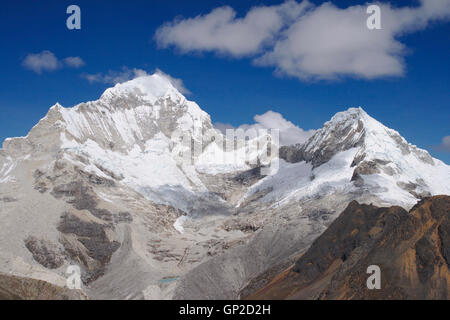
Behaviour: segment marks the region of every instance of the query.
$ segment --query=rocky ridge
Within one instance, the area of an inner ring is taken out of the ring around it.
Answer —
[[[273,277],[271,282],[264,287],[248,295],[250,299],[369,299],[430,299],[449,300],[450,278],[449,268],[450,196],[435,196],[421,201],[408,212],[400,207],[379,207],[351,202],[339,217],[332,224],[291,267]],[[369,290],[366,284],[368,276],[367,267],[377,265],[381,271],[381,289]]]

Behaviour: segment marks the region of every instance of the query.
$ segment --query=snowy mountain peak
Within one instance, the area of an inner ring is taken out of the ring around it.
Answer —
[[[90,140],[94,141],[102,147],[109,149],[113,145],[115,150],[129,150],[138,145],[144,148],[145,143],[160,132],[169,139],[175,130],[180,130],[191,134],[195,140],[201,131],[212,127],[209,115],[205,112],[194,102],[187,100],[175,87],[168,76],[160,73],[146,76],[142,76],[107,89],[101,96],[99,100],[79,104],[71,108],[65,108],[58,103],[51,107],[48,113],[30,133],[27,138],[33,139],[38,132],[47,133],[57,131],[62,134],[63,148]]]
[[[314,135],[302,145],[285,148],[281,153],[288,162],[298,162],[304,160],[312,163],[314,167],[318,167],[328,161],[339,152],[359,147],[359,151],[355,160],[355,165],[365,159],[377,159],[389,161],[396,154],[406,155],[411,154],[423,163],[434,164],[432,157],[424,150],[419,149],[415,146],[410,144],[396,131],[387,127],[367,114],[361,107],[356,108],[350,108],[345,111],[336,113],[330,120],[326,122],[322,128],[316,131]]]
[[[383,124],[373,118],[361,107],[355,108],[350,108],[344,111],[336,113],[329,121],[325,122],[324,126],[319,130],[322,134],[317,135],[323,137],[327,137],[332,133],[338,131],[350,132],[355,131],[363,133],[374,132],[374,131],[381,132],[389,129],[383,125]],[[360,138],[364,138],[365,134],[361,134],[363,135],[357,136]]]
[[[123,98],[132,96],[141,98],[149,102],[154,103],[161,98],[170,98],[174,101],[180,101],[185,100],[185,97],[177,90],[168,77],[160,73],[155,73],[152,75],[141,76],[129,81],[117,84],[113,87],[105,90],[100,99],[103,100],[109,100],[113,98],[121,97]]]
[[[445,165],[442,161],[435,159],[426,151],[408,143],[398,132],[385,126],[370,116],[361,108],[352,108],[338,113],[302,145],[280,148],[280,157],[301,167],[303,163],[311,167],[312,171],[306,170],[307,174],[315,177],[314,182],[306,184],[323,183],[324,188],[329,188],[331,179],[339,178],[339,186],[347,185],[348,188],[356,187],[360,190],[368,190],[388,203],[405,204],[409,205],[414,203],[422,197],[441,193],[448,194],[450,190],[447,182],[450,178],[450,167]],[[321,179],[319,172],[326,172],[326,179]]]
[[[369,116],[362,107],[350,107],[350,108],[346,110],[341,112],[337,112],[326,124],[330,123],[339,123],[346,122],[358,119],[361,119]]]

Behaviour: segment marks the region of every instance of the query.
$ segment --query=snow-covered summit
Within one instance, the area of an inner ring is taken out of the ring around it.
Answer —
[[[346,110],[339,112],[336,113],[329,121],[325,122],[324,126],[335,123],[335,124],[352,121],[352,120],[357,119],[370,117],[366,112],[361,106],[357,107],[351,107]]]
[[[337,113],[331,120],[325,123],[322,129],[318,130],[317,134],[308,141],[305,151],[309,152],[318,150],[320,146],[332,144],[344,150],[355,147],[360,147],[355,164],[364,160],[376,159],[388,161],[395,160],[399,160],[403,157],[410,155],[420,162],[432,165],[436,164],[428,152],[409,143],[396,131],[387,127],[369,115],[360,107],[358,108],[351,108],[345,111]],[[338,139],[332,143],[333,138]]]
[[[194,102],[187,100],[163,74],[155,74],[141,77],[119,84],[106,90],[99,100],[79,104],[68,109],[58,103],[51,107],[47,115],[34,126],[26,137],[8,139],[4,144],[4,154],[18,158],[28,156],[47,158],[62,158],[72,162],[87,172],[106,178],[104,169],[115,177],[121,177],[121,182],[134,189],[147,195],[157,202],[169,202],[175,204],[176,200],[162,200],[160,196],[154,196],[155,189],[163,187],[167,189],[162,195],[169,198],[172,191],[180,194],[194,190],[204,190],[204,186],[190,165],[180,166],[173,151],[184,148],[177,139],[177,131],[197,144],[201,144],[203,132],[212,127],[210,117]]]
[[[141,76],[125,82],[116,84],[114,87],[106,89],[100,99],[106,100],[119,97],[136,96],[142,98],[154,104],[159,98],[169,98],[175,101],[181,101],[186,99],[175,87],[167,76],[157,72],[151,75]]]
[[[314,135],[303,144],[289,147],[283,148],[281,154],[288,162],[298,162],[304,160],[311,163],[315,167],[322,165],[328,161],[339,152],[358,147],[359,149],[357,163],[365,159],[374,158],[388,160],[397,153],[404,154],[411,154],[421,162],[433,164],[435,160],[424,150],[420,149],[415,146],[410,144],[396,131],[387,127],[369,115],[360,107],[356,108],[349,108],[348,110],[336,113],[329,121],[325,122],[322,128],[316,131]]]
[[[275,176],[264,179],[259,185],[252,187],[256,190],[274,190],[265,197],[266,200],[287,200],[314,197],[335,192],[363,192],[377,196],[388,204],[397,204],[407,206],[415,204],[417,200],[425,196],[440,194],[450,194],[450,168],[441,161],[432,157],[428,152],[409,143],[396,131],[387,127],[367,114],[362,108],[351,108],[335,115],[304,144],[280,148],[280,156],[289,163],[282,163],[279,173]],[[247,197],[253,193],[251,189]]]
[[[194,102],[187,100],[175,87],[167,76],[159,73],[151,75],[139,77],[129,81],[115,85],[104,92],[99,100],[82,103],[70,108],[66,108],[57,103],[50,109],[48,113],[30,132],[21,142],[14,138],[6,144],[6,148],[15,144],[21,144],[20,149],[28,143],[32,145],[44,136],[52,135],[52,146],[55,141],[61,141],[61,147],[65,148],[92,140],[105,149],[114,149],[120,151],[129,151],[137,145],[144,149],[146,142],[161,133],[169,139],[175,130],[179,130],[191,135],[195,141],[200,139],[201,132],[206,128],[212,128],[210,117]],[[61,139],[55,139],[54,135],[59,135]]]

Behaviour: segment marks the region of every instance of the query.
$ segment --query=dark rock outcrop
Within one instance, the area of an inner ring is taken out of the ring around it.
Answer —
[[[324,124],[323,128],[319,130],[303,144],[299,144],[292,146],[281,147],[279,151],[280,157],[288,162],[294,163],[304,161],[311,163],[315,168],[327,162],[339,152],[353,148],[363,146],[365,141],[365,129],[363,121],[361,119],[364,111],[357,109],[348,114],[347,118],[336,121],[332,120]]]
[[[49,269],[55,269],[61,267],[64,263],[64,256],[58,246],[51,242],[46,240],[40,239],[35,238],[37,237],[29,236],[25,241],[25,245],[28,250],[32,253],[34,260],[41,264],[43,266]]]
[[[84,283],[88,283],[103,275],[104,269],[109,262],[114,252],[120,247],[120,243],[111,238],[113,229],[112,225],[83,220],[67,211],[62,217],[58,229],[62,235],[60,240],[67,253],[72,259],[85,267],[87,272],[82,279]]]

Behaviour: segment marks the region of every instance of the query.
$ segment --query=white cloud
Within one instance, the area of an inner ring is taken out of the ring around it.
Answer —
[[[40,74],[45,71],[54,71],[65,66],[75,68],[79,68],[85,64],[83,60],[79,57],[68,57],[60,61],[51,51],[45,50],[40,53],[32,54],[28,54],[22,62],[22,66],[28,69],[33,71],[38,74]]]
[[[60,67],[60,63],[56,57],[52,52],[45,50],[40,53],[34,54],[28,54],[23,61],[22,64],[25,68],[29,69],[39,74],[40,74],[44,71],[54,71]]]
[[[82,77],[86,79],[91,83],[96,83],[115,84],[125,82],[141,76],[146,76],[147,72],[141,69],[135,69],[137,68],[130,69],[126,67],[122,67],[121,71],[116,71],[110,70],[106,73],[86,74],[82,74]]]
[[[135,68],[131,69],[124,66],[120,71],[116,71],[110,70],[106,73],[86,74],[82,74],[82,77],[86,79],[91,83],[96,83],[115,84],[124,82],[140,77],[149,75],[145,70]],[[171,76],[159,69],[156,69],[155,73],[168,79],[175,88],[181,93],[187,95],[191,93],[184,85],[182,80]]]
[[[369,79],[388,76],[400,76],[404,74],[405,68],[403,58],[406,52],[405,47],[396,37],[409,32],[426,27],[429,21],[446,17],[450,14],[449,1],[441,1],[441,6],[426,0],[423,5],[415,8],[393,8],[385,4],[379,4],[381,11],[381,30],[369,30],[366,26],[366,20],[368,16],[366,12],[367,6],[354,6],[343,9],[338,8],[330,3],[326,3],[309,12],[292,25],[282,34],[282,39],[277,42],[273,49],[255,60],[255,64],[275,66],[278,73],[305,79],[334,79],[340,76],[351,76]]]
[[[450,152],[450,136],[445,136],[442,140],[442,142],[436,149],[440,151]]]
[[[192,93],[185,87],[182,79],[176,78],[173,77],[165,73],[159,69],[156,69],[156,73],[168,79],[175,88],[181,93],[185,95],[188,95]]]
[[[63,60],[66,65],[70,67],[77,68],[79,68],[85,65],[85,62],[79,57],[68,57]]]
[[[399,38],[405,34],[426,28],[430,22],[448,20],[450,16],[450,0],[422,0],[414,7],[394,7],[385,3],[377,3],[381,9],[381,30],[369,30],[366,25],[366,21],[369,16],[366,11],[368,5],[361,5],[339,8],[329,2],[316,6],[305,0],[301,2],[289,1],[277,6],[263,6],[250,9],[245,18],[237,19],[234,10],[228,7],[219,8],[206,15],[184,20],[178,20],[164,25],[157,30],[155,37],[161,47],[175,46],[183,52],[198,51],[211,51],[229,54],[236,57],[246,55],[254,57],[253,63],[258,66],[273,66],[278,74],[288,75],[304,80],[335,79],[344,76],[371,79],[389,76],[402,76],[405,72],[404,57],[408,50]]]
[[[236,13],[231,7],[227,6],[217,8],[205,15],[200,15],[194,18],[181,20],[177,19],[172,22],[167,23],[156,30],[155,37],[158,45],[162,47],[175,46],[183,52],[196,51],[213,51],[228,54],[235,56],[243,56],[259,52],[264,46],[270,43],[286,23],[294,19],[310,5],[307,1],[300,4],[294,1],[288,1],[280,5],[252,7],[244,18],[237,18]]]
[[[265,113],[261,115],[255,115],[254,118],[255,124],[243,124],[237,128],[245,130],[254,129],[258,130],[261,129],[278,129],[280,134],[280,145],[289,145],[301,143],[305,142],[306,140],[314,134],[315,130],[305,130],[295,125],[291,122],[285,119],[280,113],[269,110]],[[222,132],[222,133],[226,133],[226,129],[235,129],[231,124],[215,123],[214,127]]]

